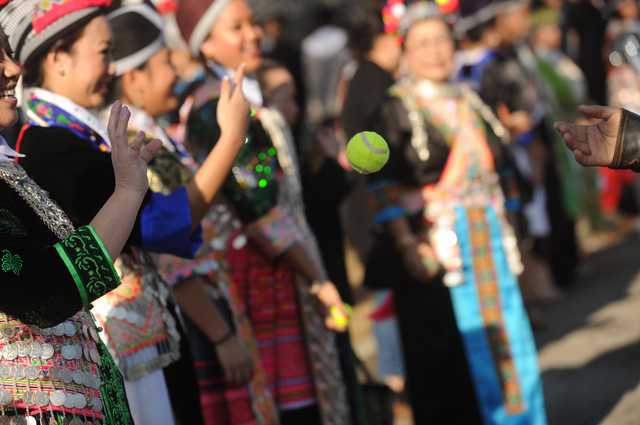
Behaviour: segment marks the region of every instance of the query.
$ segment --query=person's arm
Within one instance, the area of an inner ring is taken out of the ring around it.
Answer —
[[[113,258],[117,258],[122,250],[130,235],[137,217],[138,212],[148,189],[147,170],[147,165],[161,146],[156,139],[143,147],[143,135],[139,134],[130,145],[128,141],[127,128],[130,112],[118,101],[112,107],[109,119],[108,131],[112,146],[111,156],[115,175],[115,189],[113,194],[107,201],[93,219],[91,225],[102,241],[109,254]]]
[[[109,129],[114,147],[113,164],[117,182],[115,191],[96,216],[90,225],[79,228],[64,239],[52,246],[42,244],[28,234],[29,229],[21,229],[19,221],[14,227],[14,234],[2,234],[0,238],[0,274],[5,289],[0,300],[0,310],[30,324],[41,326],[51,326],[61,322],[74,314],[82,308],[89,308],[91,302],[113,289],[119,284],[120,279],[113,267],[113,259],[119,255],[130,233],[146,191],[146,165],[160,146],[159,140],[141,148],[142,137],[132,147],[128,146],[126,131],[129,113],[117,103],[112,109]],[[4,220],[16,221],[15,216],[9,215],[9,210],[3,209]]]
[[[177,302],[181,309],[209,340],[215,348],[224,371],[227,382],[238,385],[245,383],[251,378],[254,366],[250,357],[246,350],[239,341],[234,331],[223,317],[217,307],[212,301],[210,295],[207,291],[205,283],[196,278],[184,281],[174,287],[173,292]]]
[[[245,98],[241,89],[244,73],[244,67],[242,64],[235,74],[235,82],[225,78],[222,82],[220,98],[218,99],[216,116],[220,129],[220,138],[196,174],[187,187],[193,230],[197,227],[209,208],[233,164],[236,156],[245,141],[247,128],[249,120],[249,104]]]

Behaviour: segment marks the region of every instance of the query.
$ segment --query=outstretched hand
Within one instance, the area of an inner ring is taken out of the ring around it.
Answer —
[[[155,139],[144,145],[144,132],[138,133],[133,141],[129,144],[128,135],[128,124],[131,113],[128,108],[118,101],[111,108],[108,125],[108,132],[112,150],[111,154],[115,177],[116,189],[126,189],[140,193],[144,193],[148,190],[147,168],[148,163],[152,160],[162,145],[160,141]]]
[[[574,123],[560,122],[556,123],[555,127],[559,132],[579,163],[586,166],[609,166],[613,162],[622,111],[618,108],[595,106],[582,106],[578,109],[591,123],[586,125],[579,125]]]
[[[217,107],[217,120],[221,130],[221,135],[235,141],[243,143],[245,139],[249,120],[250,105],[243,93],[242,86],[245,75],[245,66],[241,64],[234,74],[233,81],[229,78],[225,77],[222,82],[220,96]]]

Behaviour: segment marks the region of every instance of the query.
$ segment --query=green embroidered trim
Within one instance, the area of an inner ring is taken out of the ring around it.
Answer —
[[[112,271],[113,275],[117,276],[119,282],[119,275],[116,270],[114,266],[114,262],[111,256],[99,235],[98,235],[93,226],[88,225],[84,227],[86,227],[91,233],[101,250],[103,255],[107,261],[107,263]]]
[[[80,294],[80,296],[83,307],[88,307],[89,305],[88,295],[80,277],[75,268],[72,261],[66,253],[61,245],[58,242],[54,247],[63,261],[69,272],[70,272]]]
[[[4,234],[14,236],[27,236],[27,233],[20,221],[12,212],[6,209],[0,209],[0,234]]]
[[[12,272],[16,275],[19,275],[23,266],[23,262],[21,257],[17,254],[13,254],[8,250],[6,249],[2,251],[3,255],[1,259],[1,267],[3,272],[7,273]]]
[[[111,425],[133,425],[133,424],[125,391],[123,378],[113,359],[104,345],[100,341],[97,344],[101,359],[101,363],[99,366],[100,375],[102,382],[101,389],[103,408],[103,412],[105,416],[105,423]]]
[[[70,271],[79,289],[85,307],[91,302],[117,287],[120,279],[113,266],[112,260],[104,246],[91,227],[86,226],[76,230],[73,234],[57,244],[56,248]],[[80,287],[84,288],[84,295]]]

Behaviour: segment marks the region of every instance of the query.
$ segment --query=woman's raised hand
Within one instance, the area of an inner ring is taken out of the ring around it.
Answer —
[[[147,167],[148,163],[152,160],[162,144],[159,140],[154,140],[144,145],[144,133],[138,133],[133,141],[129,144],[128,135],[128,123],[131,114],[127,107],[117,100],[111,108],[108,125],[108,132],[112,150],[111,154],[115,177],[116,189],[124,189],[144,194],[148,190]]]
[[[230,78],[226,77],[222,81],[220,97],[217,107],[217,120],[221,130],[221,137],[244,143],[249,121],[250,105],[243,93],[242,86],[245,75],[245,68],[243,64],[236,71],[232,82]]]

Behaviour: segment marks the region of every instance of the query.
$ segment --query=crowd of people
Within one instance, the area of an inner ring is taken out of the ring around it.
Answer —
[[[0,424],[366,425],[368,418],[356,370],[357,360],[345,321],[356,301],[347,274],[347,249],[364,264],[364,286],[374,293],[379,374],[395,392],[406,391],[416,425],[545,425],[547,421],[530,315],[537,324],[536,306],[557,300],[574,281],[581,254],[577,222],[596,229],[617,224],[622,213],[636,214],[634,194],[640,88],[640,7],[637,0],[597,1],[517,0],[375,1],[364,4],[366,19],[346,29],[339,10],[318,10],[316,27],[298,44],[286,39],[287,13],[256,17],[249,0],[0,0],[0,125],[6,138],[0,138],[0,349]],[[345,150],[350,135],[374,130],[389,142],[390,160],[380,172],[364,176],[352,171]],[[622,109],[577,107],[590,101]],[[594,171],[578,164],[603,166]]]

